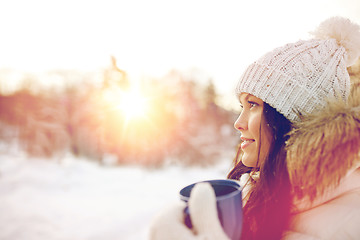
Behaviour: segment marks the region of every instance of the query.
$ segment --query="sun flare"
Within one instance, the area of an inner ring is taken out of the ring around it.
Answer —
[[[146,98],[137,90],[128,90],[130,91],[123,92],[121,93],[120,100],[118,107],[119,109],[125,116],[128,121],[132,119],[138,118],[145,117],[148,109],[148,102]]]
[[[105,105],[104,106],[109,110],[110,110],[109,114],[119,119],[123,119],[123,124],[125,128],[129,127],[129,124],[137,124],[139,120],[143,120],[149,117],[150,111],[152,107],[148,98],[141,89],[134,87],[125,90],[119,88],[114,87],[103,90],[102,94]]]

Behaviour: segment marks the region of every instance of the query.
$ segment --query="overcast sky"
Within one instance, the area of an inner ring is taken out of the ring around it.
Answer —
[[[114,55],[118,60],[118,66],[128,72],[134,79],[143,76],[162,76],[172,69],[188,70],[194,68],[199,69],[214,80],[221,92],[231,92],[237,80],[246,66],[266,52],[285,43],[308,37],[307,33],[312,30],[322,21],[331,16],[338,15],[350,18],[354,22],[360,23],[360,0],[300,0],[296,1],[286,0],[220,0],[216,1],[208,0],[93,0],[12,0],[0,2],[0,69],[8,68],[33,72],[39,72],[54,69],[71,69],[92,70],[106,67],[110,62],[110,55]]]

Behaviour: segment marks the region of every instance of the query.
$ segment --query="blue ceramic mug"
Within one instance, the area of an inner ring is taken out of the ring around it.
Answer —
[[[242,199],[241,188],[239,184],[232,180],[209,180],[207,181],[202,181],[210,183],[214,190],[216,197],[217,206],[218,214],[219,219],[224,231],[228,236],[231,240],[236,240],[240,239],[243,219],[242,218]],[[198,183],[194,183],[183,188],[180,192],[180,198],[187,203],[190,197],[191,189]],[[187,206],[184,211],[185,217],[185,223],[189,228],[193,228],[192,227],[190,216]]]

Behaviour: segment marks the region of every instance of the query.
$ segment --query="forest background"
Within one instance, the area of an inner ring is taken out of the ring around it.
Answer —
[[[139,164],[149,166],[157,166],[172,162],[180,162],[186,165],[207,165],[215,162],[223,152],[235,152],[238,140],[238,136],[233,129],[232,125],[236,117],[235,109],[226,109],[218,103],[219,96],[211,79],[204,84],[199,83],[194,77],[190,78],[178,71],[171,71],[160,79],[145,79],[140,82],[133,82],[124,71],[117,66],[116,60],[113,56],[108,68],[102,71],[100,76],[103,80],[97,82],[90,79],[98,76],[76,74],[70,71],[55,71],[48,74],[50,78],[56,77],[66,82],[71,82],[68,78],[80,78],[72,83],[60,88],[42,87],[37,84],[33,76],[24,75],[21,87],[15,91],[10,93],[2,89],[0,99],[0,140],[5,143],[18,145],[30,157],[42,157],[61,160],[62,156],[69,152],[76,156],[85,157],[103,164]],[[2,81],[6,81],[6,74],[0,74]]]

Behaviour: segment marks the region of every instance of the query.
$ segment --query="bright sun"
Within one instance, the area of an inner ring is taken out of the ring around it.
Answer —
[[[118,107],[126,117],[126,120],[130,121],[129,120],[146,116],[146,113],[148,109],[148,105],[147,100],[140,92],[140,91],[133,89],[135,90],[130,90],[125,92],[121,92],[120,101]]]
[[[150,104],[149,100],[139,88],[133,87],[129,89],[125,90],[114,87],[103,90],[102,94],[107,106],[111,110],[113,114],[120,114],[124,121],[124,126],[126,129],[131,122],[135,123],[140,120],[147,118],[150,110]]]

